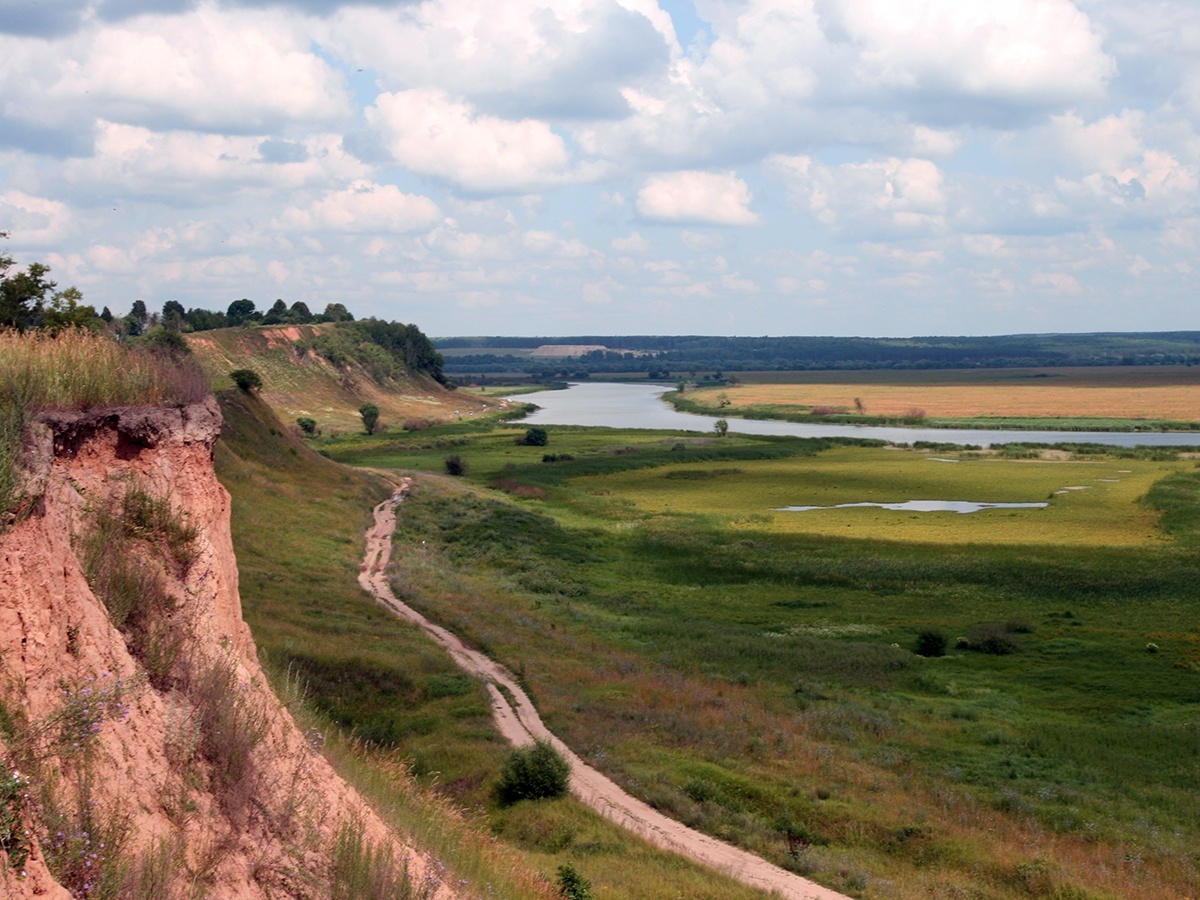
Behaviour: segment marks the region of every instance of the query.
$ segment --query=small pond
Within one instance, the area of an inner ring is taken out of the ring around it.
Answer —
[[[1011,509],[1044,508],[1049,504],[1045,502],[1009,503],[933,500],[910,500],[894,503],[864,502],[838,504],[833,506],[790,506],[777,508],[773,511],[797,512],[819,510],[870,507],[899,511],[918,512],[951,512],[966,514],[986,509]]]

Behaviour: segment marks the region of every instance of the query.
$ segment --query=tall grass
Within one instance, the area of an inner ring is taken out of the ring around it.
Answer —
[[[71,330],[52,337],[43,333],[0,332],[0,523],[1,531],[20,502],[22,436],[30,417],[49,409],[91,408],[125,405],[183,405],[201,400],[208,394],[208,383],[199,365],[190,358],[152,353],[90,332]]]
[[[158,355],[87,331],[67,331],[53,337],[43,334],[0,333],[0,383],[5,385],[4,397],[17,404],[28,414],[48,409],[101,407],[123,405],[182,405],[202,400],[208,393],[207,382],[198,365],[189,358]]]

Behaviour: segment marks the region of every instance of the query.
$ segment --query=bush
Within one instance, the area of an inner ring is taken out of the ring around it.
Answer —
[[[262,380],[258,373],[251,369],[238,369],[230,372],[230,377],[234,382],[238,388],[245,392],[249,393],[262,387]]]
[[[592,900],[591,883],[578,872],[572,864],[568,863],[558,867],[557,874],[557,886],[561,894],[568,900]]]
[[[315,420],[308,417],[300,417],[295,420],[297,424],[307,437],[316,435],[317,425]]]
[[[1020,651],[1020,644],[1005,627],[995,624],[986,624],[973,628],[965,642],[960,639],[960,647],[965,643],[965,649],[981,652],[993,655],[1007,655]]]
[[[507,805],[526,799],[531,800],[555,798],[565,794],[568,788],[570,771],[569,763],[547,742],[537,741],[533,745],[514,749],[504,762],[497,791],[500,801]]]
[[[946,637],[939,631],[927,630],[919,633],[917,639],[915,652],[922,657],[939,657],[944,656],[948,642]]]
[[[377,405],[370,403],[364,403],[359,409],[365,432],[369,435],[374,433],[378,425],[379,415],[379,409]]]
[[[529,427],[520,443],[529,446],[546,446],[548,443],[548,433],[544,428],[536,427]]]
[[[468,470],[468,463],[464,458],[457,454],[453,454],[445,458],[444,463],[446,473],[452,476],[461,476],[466,474]]]

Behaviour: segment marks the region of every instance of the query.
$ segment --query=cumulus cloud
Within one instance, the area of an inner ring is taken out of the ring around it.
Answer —
[[[807,156],[774,156],[768,165],[785,183],[793,202],[810,213],[822,224],[836,231],[859,237],[935,232],[943,229],[946,223],[947,202],[941,170],[930,160],[893,158],[829,166]]]
[[[832,35],[850,43],[857,57],[856,74],[864,86],[885,88],[911,94],[924,94],[943,105],[948,118],[969,118],[990,113],[989,104],[998,104],[1013,113],[1023,108],[1043,109],[1099,97],[1115,71],[1114,61],[1104,52],[1101,37],[1084,12],[1069,0],[1013,0],[1003,3],[965,3],[960,0],[916,0],[902,5],[886,0],[821,0],[818,8]]]
[[[65,203],[41,197],[33,196],[19,190],[11,190],[0,195],[0,220],[15,239],[24,245],[41,246],[51,246],[69,237],[74,229],[72,211]]]
[[[440,212],[436,204],[427,197],[405,194],[393,185],[382,185],[360,180],[352,183],[348,189],[329,192],[307,208],[290,207],[281,218],[281,227],[306,231],[323,230],[370,233],[405,233],[427,229],[439,220]]]
[[[638,193],[636,204],[639,215],[648,220],[663,222],[742,226],[757,224],[760,218],[749,208],[751,197],[747,184],[732,172],[683,171],[649,178]]]
[[[379,95],[374,106],[366,110],[367,119],[382,135],[396,162],[414,172],[452,184],[472,193],[522,193],[569,182],[573,178],[567,146],[546,122],[530,119],[515,121],[477,113],[468,104],[452,99],[442,91],[419,89]]]
[[[44,126],[67,121],[77,125],[99,118],[124,124],[244,133],[274,128],[293,122],[335,122],[350,116],[349,98],[343,77],[315,54],[302,30],[275,17],[252,12],[233,13],[205,5],[183,16],[148,16],[122,23],[87,27],[53,50],[67,56],[62,65],[47,66],[47,46],[38,41],[8,39],[2,43],[8,60],[0,66],[0,88],[8,98],[5,114]]]

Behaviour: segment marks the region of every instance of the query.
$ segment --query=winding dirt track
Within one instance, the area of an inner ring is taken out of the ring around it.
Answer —
[[[773,865],[756,856],[684,826],[624,792],[617,784],[586,764],[546,728],[529,699],[509,671],[398,600],[391,591],[386,572],[398,507],[412,481],[405,478],[397,492],[374,509],[374,524],[366,533],[366,551],[358,582],[382,604],[400,616],[416,624],[443,646],[462,669],[485,680],[491,700],[494,719],[502,735],[517,747],[541,740],[552,744],[571,765],[571,790],[584,802],[614,822],[661,847],[679,853],[756,888],[795,900],[849,900],[843,895]]]

